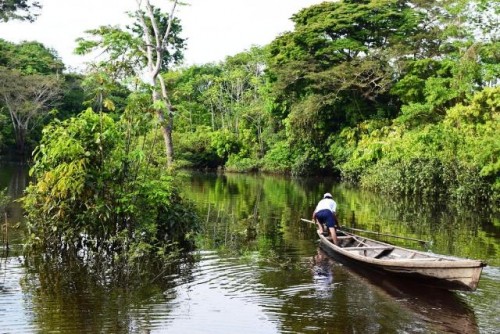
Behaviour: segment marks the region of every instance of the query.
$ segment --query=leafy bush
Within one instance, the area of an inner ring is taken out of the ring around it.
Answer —
[[[216,148],[212,144],[214,134],[208,126],[198,126],[194,132],[174,133],[174,139],[176,146],[176,164],[178,167],[197,168],[216,168],[223,164],[223,159],[219,156]]]
[[[39,249],[55,252],[73,252],[90,256],[100,256],[130,260],[139,259],[150,254],[168,254],[173,244],[188,245],[186,237],[197,222],[193,209],[180,197],[173,176],[153,164],[154,157],[148,155],[153,149],[153,143],[143,143],[149,150],[143,151],[141,141],[133,137],[127,137],[128,124],[113,121],[109,116],[95,113],[89,109],[76,118],[55,122],[44,129],[42,140],[34,155],[34,164],[30,172],[34,180],[28,187],[23,201],[30,233],[29,249]]]
[[[278,141],[274,146],[269,149],[263,159],[263,165],[262,170],[266,172],[277,173],[290,173],[291,171],[293,160],[293,156],[292,151],[288,143],[284,141]]]
[[[216,151],[218,155],[225,163],[231,154],[239,152],[242,146],[238,139],[236,135],[227,129],[222,130],[214,131],[211,137],[211,145]]]
[[[460,202],[477,203],[486,201],[497,202],[500,196],[500,136],[500,88],[488,88],[475,95],[469,105],[459,104],[447,110],[443,121],[408,130],[397,126],[387,127],[378,132],[374,131],[362,135],[350,159],[343,166],[343,172],[350,176],[358,174],[362,185],[367,188],[376,189],[388,193],[395,193],[433,198],[437,196],[446,196]]]
[[[226,164],[225,169],[230,172],[238,172],[242,173],[249,172],[254,172],[258,170],[260,165],[259,160],[246,157],[241,157],[235,154],[230,155]]]

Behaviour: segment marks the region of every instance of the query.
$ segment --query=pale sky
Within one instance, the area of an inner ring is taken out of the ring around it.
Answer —
[[[323,0],[184,0],[190,5],[178,7],[176,16],[180,17],[183,28],[183,36],[188,38],[185,59],[186,65],[199,64],[222,61],[225,57],[248,49],[253,45],[266,45],[281,33],[293,30],[293,24],[289,19],[293,14],[306,7],[323,2]],[[130,22],[125,12],[135,10],[137,5],[136,0],[41,0],[43,7],[40,17],[33,23],[14,21],[0,24],[0,38],[17,43],[24,40],[41,42],[48,47],[55,49],[66,65],[72,68],[82,68],[86,59],[73,54],[76,37],[84,37],[83,31],[105,25],[122,25]],[[170,3],[166,0],[151,0],[152,4],[162,6],[166,11],[170,11]]]

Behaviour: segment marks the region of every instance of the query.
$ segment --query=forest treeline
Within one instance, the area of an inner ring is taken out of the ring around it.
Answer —
[[[55,133],[54,125],[71,126],[70,117],[91,117],[87,108],[104,114],[116,123],[127,119],[127,126],[121,124],[124,139],[135,131],[144,150],[140,153],[152,165],[172,165],[161,143],[171,135],[173,167],[179,168],[212,169],[241,172],[262,172],[298,175],[331,175],[383,193],[450,200],[466,203],[489,203],[495,205],[500,201],[500,87],[499,3],[480,0],[456,1],[345,0],[322,3],[303,9],[292,16],[295,29],[277,36],[269,45],[253,47],[217,63],[182,66],[182,53],[187,42],[181,37],[182,21],[172,20],[169,51],[161,55],[163,66],[157,82],[158,92],[168,92],[168,97],[159,100],[138,79],[137,63],[146,63],[148,55],[139,48],[136,39],[144,36],[144,26],[153,30],[152,20],[136,21],[124,28],[105,26],[90,31],[78,41],[76,51],[82,55],[100,49],[104,58],[93,63],[84,74],[68,73],[56,53],[37,42],[0,42],[0,95],[2,99],[0,117],[0,144],[3,152],[30,152],[41,143],[43,127]],[[168,17],[156,8],[160,30],[168,27]],[[163,119],[156,111],[166,109]]]

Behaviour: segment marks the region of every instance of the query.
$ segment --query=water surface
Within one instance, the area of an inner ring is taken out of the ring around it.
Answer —
[[[415,203],[403,200],[395,201],[345,186],[326,179],[293,179],[267,176],[188,174],[182,180],[184,195],[197,203],[203,223],[197,236],[198,249],[161,273],[151,270],[142,281],[132,281],[126,284],[95,276],[88,268],[64,263],[26,263],[15,246],[7,255],[3,248],[0,260],[0,333],[35,332],[93,333],[97,332],[144,333],[438,333],[497,333],[500,305],[497,293],[500,289],[499,246],[500,225],[498,217],[486,212],[463,212],[443,209],[443,205]],[[341,224],[432,241],[427,246],[399,240],[384,239],[396,244],[426,251],[485,260],[490,265],[485,268],[477,292],[454,292],[426,287],[349,267],[330,258],[319,249],[314,228],[300,221],[301,217],[309,218],[316,203],[327,190],[337,200]],[[23,236],[19,231],[15,236],[21,244]]]

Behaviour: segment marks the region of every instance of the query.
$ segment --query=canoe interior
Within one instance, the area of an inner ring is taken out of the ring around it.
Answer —
[[[338,246],[350,252],[370,258],[389,260],[408,260],[412,262],[425,261],[441,261],[445,260],[450,261],[456,260],[452,257],[443,256],[431,253],[427,253],[398,247],[371,239],[347,233],[339,233],[338,240]]]

